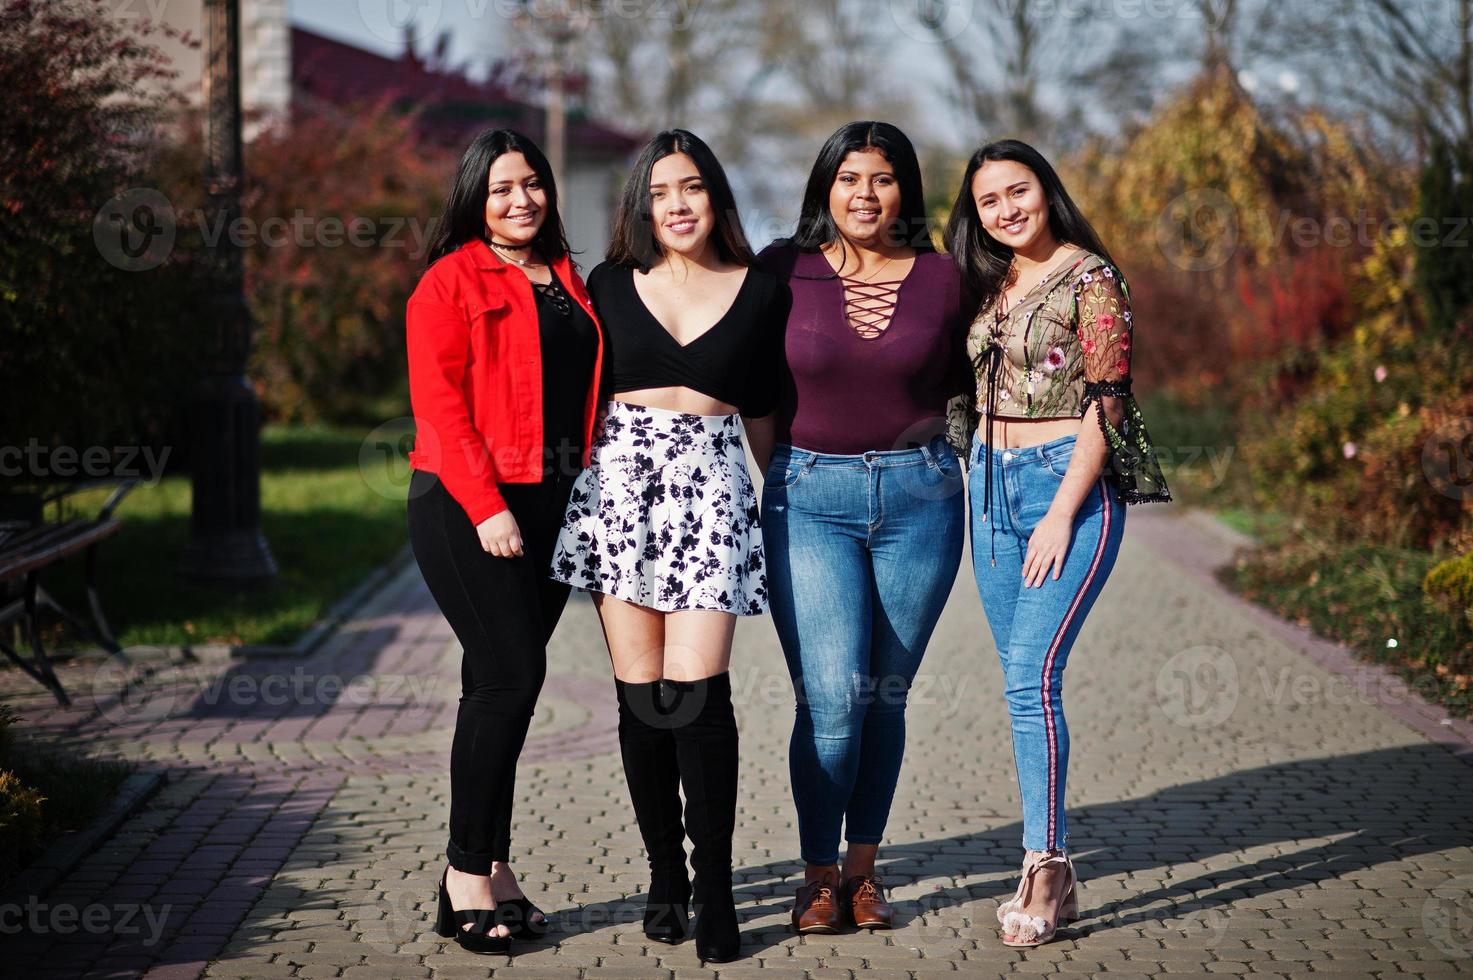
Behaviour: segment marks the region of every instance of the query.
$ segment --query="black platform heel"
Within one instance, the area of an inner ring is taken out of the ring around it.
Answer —
[[[476,954],[508,954],[512,937],[492,936],[486,934],[487,930],[501,924],[496,921],[499,909],[454,910],[446,886],[448,870],[442,876],[438,892],[438,901],[435,933],[443,938],[453,938],[463,949]],[[461,928],[468,924],[473,927],[469,930]]]
[[[498,924],[507,926],[511,933],[511,938],[519,940],[535,940],[544,937],[550,930],[550,919],[526,897],[499,901],[495,910]],[[544,917],[539,921],[532,917],[538,913]]]

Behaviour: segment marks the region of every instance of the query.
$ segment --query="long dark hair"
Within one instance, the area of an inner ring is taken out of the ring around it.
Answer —
[[[840,168],[850,153],[878,150],[892,166],[901,192],[900,210],[894,226],[889,230],[898,241],[922,253],[935,251],[925,204],[920,166],[913,145],[901,130],[891,124],[875,121],[859,121],[845,124],[829,137],[818,154],[806,185],[797,229],[791,241],[802,251],[811,252],[842,237],[830,213],[829,195]]]
[[[551,167],[542,151],[530,138],[512,129],[483,130],[472,142],[462,157],[428,254],[427,266],[470,241],[485,238],[489,170],[496,159],[507,153],[521,153],[542,184],[546,197],[546,215],[532,243],[549,263],[570,253],[559,210],[557,191]]]
[[[639,155],[623,188],[606,257],[613,264],[647,271],[663,256],[664,250],[654,233],[650,195],[651,173],[656,162],[673,155],[684,154],[691,158],[706,188],[715,218],[715,228],[712,234],[720,256],[725,261],[750,267],[757,261],[743,230],[730,184],[723,168],[707,144],[694,134],[683,129],[670,129],[659,133],[648,142]]]
[[[1057,240],[1095,253],[1113,265],[1113,260],[1093,228],[1075,205],[1054,169],[1038,150],[1020,140],[1004,139],[985,144],[971,156],[944,233],[947,249],[960,269],[966,289],[970,312],[988,308],[1003,291],[1013,259],[1013,251],[986,232],[978,215],[971,188],[976,173],[986,162],[1011,161],[1027,167],[1038,176],[1049,204],[1049,230]]]

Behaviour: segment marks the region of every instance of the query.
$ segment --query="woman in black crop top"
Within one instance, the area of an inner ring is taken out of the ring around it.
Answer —
[[[756,495],[746,467],[740,417],[766,417],[776,404],[787,293],[775,277],[759,269],[741,227],[725,173],[707,146],[688,131],[672,130],[657,135],[644,149],[624,190],[608,260],[589,274],[590,295],[609,342],[611,399],[587,469],[576,482],[553,560],[553,577],[594,594],[615,672],[621,754],[652,875],[643,929],[651,939],[673,943],[684,937],[692,886],[686,874],[685,832],[692,838],[697,955],[704,961],[735,959],[741,947],[730,886],[737,783],[737,740],[728,669],[736,618],[766,612],[768,597]],[[680,787],[687,798],[682,832]]]

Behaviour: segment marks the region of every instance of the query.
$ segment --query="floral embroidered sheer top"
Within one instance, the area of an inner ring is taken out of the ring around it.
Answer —
[[[967,447],[981,417],[1020,420],[1081,418],[1094,401],[1100,402],[1099,424],[1111,454],[1105,468],[1122,503],[1169,501],[1171,497],[1142,416],[1131,390],[1131,358],[1134,326],[1126,282],[1106,259],[1085,250],[1063,260],[1010,309],[1001,297],[976,315],[965,342],[977,381],[975,391],[948,406],[948,431],[954,445]]]
[[[1130,377],[1132,315],[1124,283],[1118,272],[1100,256],[1082,251],[1050,272],[1011,309],[1001,297],[977,315],[967,337],[967,354],[977,368],[977,405],[983,414],[1002,419],[1040,419],[1079,418],[1087,408],[1086,383],[1128,381]]]

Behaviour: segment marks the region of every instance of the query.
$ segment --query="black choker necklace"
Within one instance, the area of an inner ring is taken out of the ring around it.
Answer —
[[[490,238],[486,238],[487,243],[498,248],[509,250],[520,250],[529,249],[533,243],[530,242],[523,244],[517,245],[502,243]]]

